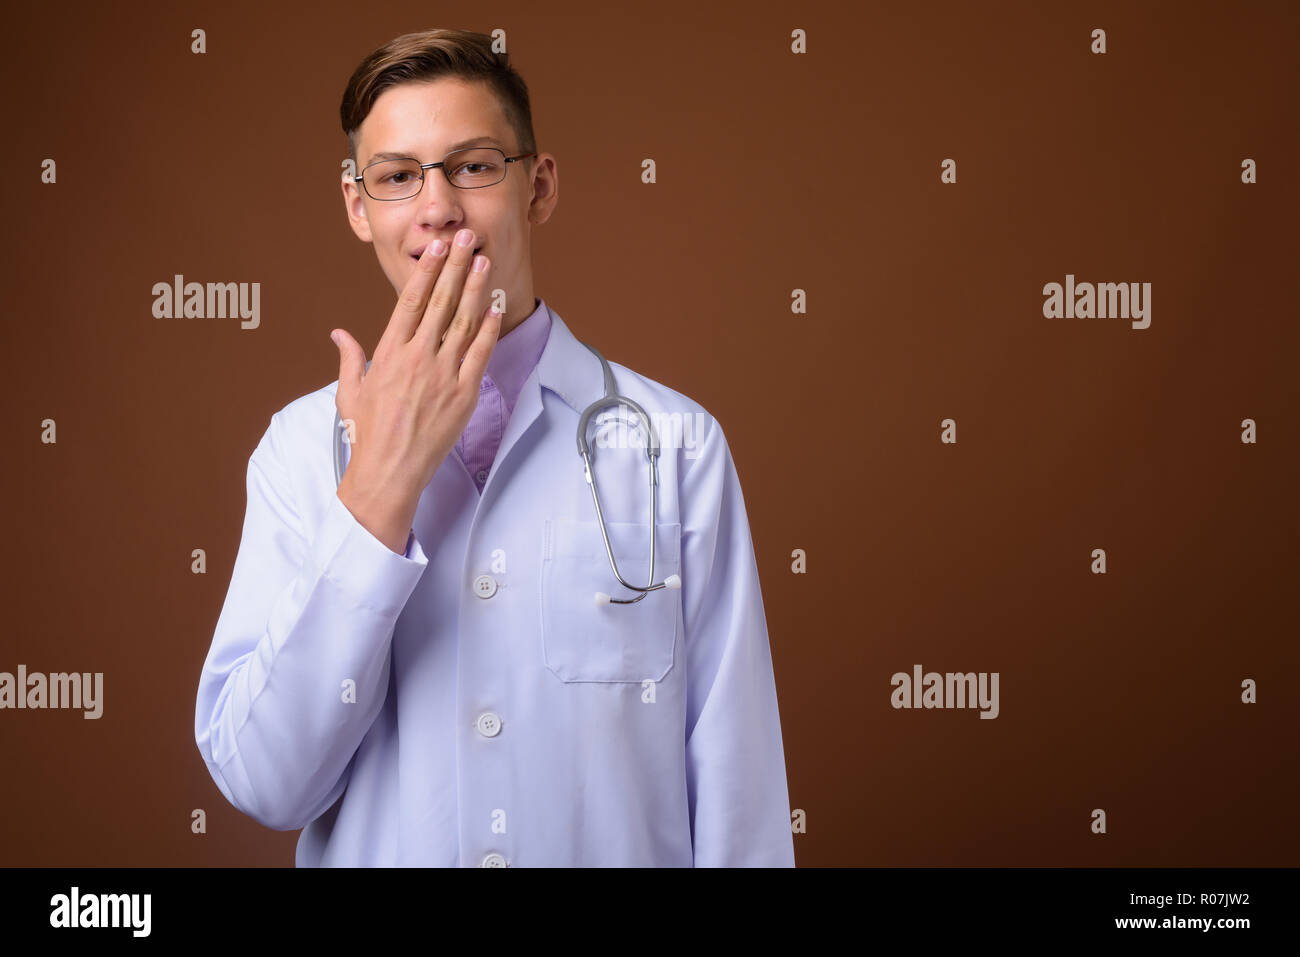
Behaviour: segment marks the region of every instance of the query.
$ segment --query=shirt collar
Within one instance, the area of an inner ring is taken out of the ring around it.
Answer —
[[[535,299],[535,308],[530,316],[497,341],[485,371],[485,376],[500,391],[508,410],[513,411],[520,391],[525,381],[536,365],[550,336],[551,322],[549,310],[541,299]]]

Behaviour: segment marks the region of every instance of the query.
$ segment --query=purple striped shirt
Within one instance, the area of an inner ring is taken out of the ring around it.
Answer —
[[[455,450],[480,495],[488,478],[509,419],[523,384],[536,365],[549,338],[551,323],[549,311],[544,301],[535,297],[535,309],[528,318],[499,339],[489,360],[481,385],[477,406],[465,430],[455,446]]]

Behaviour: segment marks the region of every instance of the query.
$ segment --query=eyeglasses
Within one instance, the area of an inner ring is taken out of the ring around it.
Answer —
[[[412,197],[422,190],[425,170],[440,168],[453,186],[463,189],[477,189],[495,185],[504,179],[508,168],[506,164],[538,154],[534,152],[508,158],[501,149],[481,147],[457,150],[450,153],[440,162],[425,164],[409,158],[382,161],[366,166],[354,180],[361,184],[371,198],[380,201],[394,201]]]

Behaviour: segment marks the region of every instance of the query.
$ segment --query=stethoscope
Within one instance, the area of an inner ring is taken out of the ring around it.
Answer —
[[[631,599],[614,598],[603,592],[595,592],[595,604],[630,604],[643,600],[649,592],[665,588],[681,589],[680,575],[673,574],[660,583],[654,584],[656,511],[657,505],[657,459],[660,453],[657,436],[649,417],[635,401],[618,394],[611,368],[603,356],[592,345],[584,344],[599,360],[603,369],[605,394],[586,408],[580,416],[577,434],[578,451],[584,462],[584,477],[591,490],[600,530],[615,577],[623,587],[642,593]],[[625,580],[618,570],[609,540],[592,465],[592,455],[586,436],[590,416],[609,406],[627,406],[637,414],[647,437],[646,450],[649,466],[650,508],[649,518],[650,536],[649,580],[646,586],[636,586]],[[336,408],[332,437],[334,470],[337,485],[341,483],[344,468],[342,460],[344,440],[341,416]]]

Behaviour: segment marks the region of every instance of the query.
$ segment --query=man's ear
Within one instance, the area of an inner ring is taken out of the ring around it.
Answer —
[[[368,243],[373,241],[373,237],[366,212],[364,198],[358,184],[350,177],[345,172],[341,178],[341,184],[346,212],[350,226],[359,239]]]
[[[547,152],[543,152],[533,159],[534,165],[530,184],[531,194],[528,215],[529,222],[534,225],[542,225],[549,219],[558,202],[558,168],[554,154]]]

